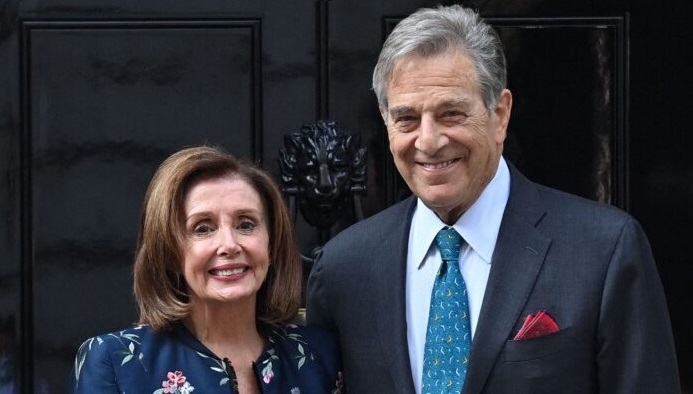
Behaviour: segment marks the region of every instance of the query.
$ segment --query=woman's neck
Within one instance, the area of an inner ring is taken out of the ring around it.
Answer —
[[[226,304],[212,305],[205,304],[203,305],[194,305],[190,315],[182,322],[194,336],[220,358],[229,358],[232,362],[236,359],[245,359],[250,365],[258,357],[264,346],[264,341],[257,327],[255,306],[238,306]]]

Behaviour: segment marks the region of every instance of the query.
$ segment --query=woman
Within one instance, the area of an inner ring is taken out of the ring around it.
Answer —
[[[140,311],[139,326],[87,339],[78,350],[72,380],[74,393],[292,393],[340,393],[342,388],[338,349],[335,340],[325,332],[313,328],[291,325],[300,305],[302,271],[291,222],[279,189],[268,174],[215,148],[197,147],[179,151],[165,160],[153,177],[145,196],[134,268],[134,291]]]

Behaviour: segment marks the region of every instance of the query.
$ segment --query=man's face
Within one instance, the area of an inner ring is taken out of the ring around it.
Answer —
[[[472,205],[495,174],[501,154],[512,103],[511,94],[507,89],[503,91],[494,110],[490,113],[485,106],[479,88],[475,70],[470,57],[458,52],[428,58],[415,56],[405,57],[396,64],[388,85],[387,96],[388,108],[380,108],[387,127],[390,147],[397,168],[411,190],[446,223],[452,224]]]

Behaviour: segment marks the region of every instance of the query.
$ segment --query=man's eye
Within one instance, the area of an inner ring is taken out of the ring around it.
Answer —
[[[460,111],[454,110],[456,111],[447,111],[442,114],[443,119],[459,119],[466,118],[467,114],[461,111]]]
[[[415,121],[415,117],[413,116],[400,116],[396,118],[395,119],[395,123],[399,124],[412,122]]]
[[[416,127],[418,121],[418,117],[412,116],[407,115],[405,116],[399,116],[394,119],[394,129],[400,132],[408,132],[412,130]]]

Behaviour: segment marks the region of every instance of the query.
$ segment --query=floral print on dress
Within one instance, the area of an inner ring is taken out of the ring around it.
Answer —
[[[210,381],[222,390],[236,389],[234,367],[226,360],[219,359],[212,354],[203,351],[201,345],[191,353],[190,361],[195,358],[191,368],[173,365],[154,371],[148,370],[160,368],[152,360],[160,360],[160,356],[149,354],[153,351],[150,344],[153,339],[165,338],[164,348],[178,349],[190,345],[179,341],[180,336],[191,335],[180,325],[180,335],[175,331],[160,333],[155,333],[146,324],[133,328],[97,336],[86,340],[79,349],[76,356],[73,376],[74,387],[89,393],[96,392],[80,387],[84,380],[85,388],[110,382],[95,381],[93,369],[95,364],[99,362],[90,358],[93,351],[97,357],[104,357],[104,346],[113,363],[114,371],[128,368],[126,384],[130,384],[130,376],[148,380],[147,387],[140,387],[139,392],[148,392],[154,394],[196,394],[201,390],[208,392],[207,386]],[[313,380],[303,382],[303,378],[298,378],[305,370],[309,376],[319,373],[314,363],[318,363],[317,368],[322,365],[314,351],[307,343],[311,341],[309,334],[306,338],[301,330],[296,330],[291,326],[273,326],[267,338],[267,346],[255,365],[259,383],[264,387],[264,392],[274,392],[278,389],[285,393],[299,394],[314,386],[317,382]],[[341,372],[331,379],[327,378],[322,384],[326,384],[324,392],[332,394],[340,394],[344,392]],[[188,376],[199,379],[203,370],[208,371],[203,374],[205,381],[189,382]],[[90,380],[83,379],[88,364]],[[285,385],[286,376],[291,377],[291,385]]]
[[[155,394],[188,394],[195,390],[194,388],[183,374],[182,371],[177,371],[173,372],[167,372],[167,379],[162,382],[162,388],[157,390],[152,393]]]
[[[221,378],[219,382],[219,386],[222,386],[228,383],[230,379],[226,369],[226,365],[223,360],[220,360],[206,355],[198,351],[194,352],[199,356],[211,360],[215,365],[210,367],[211,370],[215,372],[220,374]]]
[[[263,367],[261,371],[262,379],[265,384],[269,384],[271,380],[274,376],[273,365],[273,360],[278,360],[278,356],[275,353],[274,349],[271,349],[266,352],[269,357],[262,361]]]
[[[113,333],[106,334],[104,337],[107,339],[116,339],[123,349],[115,353],[123,356],[121,363],[121,366],[133,360],[138,360],[143,367],[142,361],[144,354],[137,351],[137,347],[140,345],[139,336],[132,333],[126,333],[124,329],[117,334]],[[74,370],[76,381],[79,382],[80,373],[85,360],[94,343],[100,346],[104,343],[104,338],[98,336],[89,339],[82,344],[78,350],[75,360]],[[134,328],[136,330],[140,330],[143,326],[141,325]]]
[[[289,333],[283,328],[279,327],[275,327],[271,332],[275,335],[270,335],[269,340],[270,343],[275,343],[279,339],[289,340],[295,343],[297,355],[293,357],[297,360],[297,371],[305,364],[306,356],[303,345],[306,344],[301,335],[296,333]],[[279,359],[274,349],[272,347],[264,353],[268,356],[262,361],[263,367],[261,371],[262,380],[265,384],[269,384],[274,376],[273,365],[273,361],[278,361]],[[288,328],[293,328],[293,325],[289,325]]]
[[[273,326],[272,333],[268,339],[271,344],[281,341],[282,342],[291,343],[292,353],[288,356],[295,360],[296,366],[296,370],[300,370],[308,361],[312,362],[316,359],[313,354],[309,352],[307,353],[305,348],[306,342],[301,334],[287,331],[287,329],[295,328],[295,325],[288,325],[285,327]],[[261,372],[262,382],[268,386],[275,375],[273,368],[275,364],[279,364],[279,356],[274,348],[270,348],[264,353],[265,357],[261,360],[262,367]],[[335,378],[335,387],[329,394],[341,394],[343,391],[343,379],[342,372],[338,372],[338,374]],[[294,387],[290,389],[290,394],[300,394],[302,390],[298,387]]]

